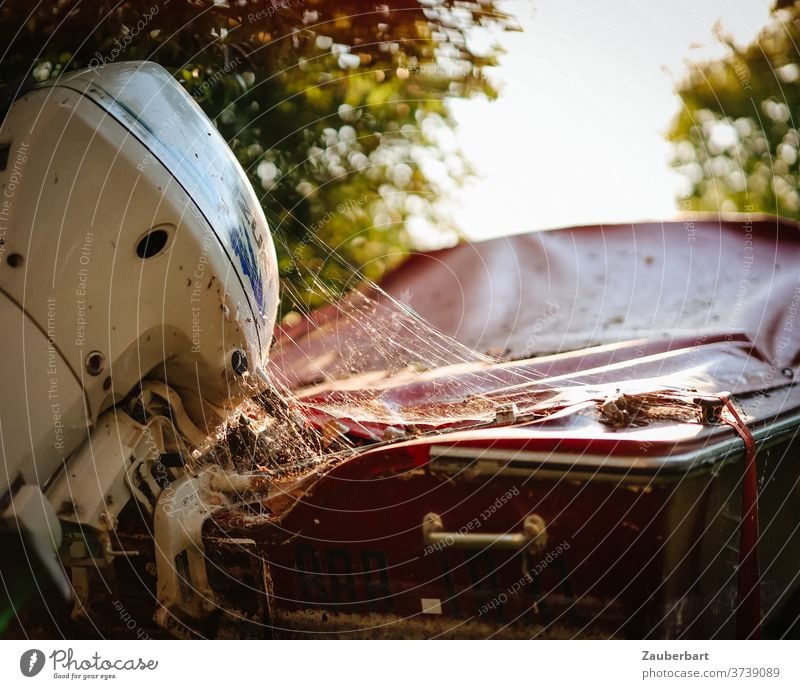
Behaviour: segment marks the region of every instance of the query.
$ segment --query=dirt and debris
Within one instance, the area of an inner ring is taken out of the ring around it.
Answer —
[[[275,616],[276,638],[291,639],[360,639],[365,640],[398,639],[418,640],[425,639],[591,639],[612,638],[608,631],[581,627],[572,627],[567,624],[545,626],[540,624],[513,624],[499,625],[493,622],[485,622],[476,618],[465,620],[435,615],[404,618],[387,613],[329,613],[319,610],[300,610],[296,611],[278,610]],[[613,634],[613,638],[621,638],[618,634]]]
[[[202,459],[204,463],[214,463],[240,473],[261,472],[277,476],[291,473],[315,458],[320,459],[352,448],[344,427],[329,425],[318,428],[310,422],[302,412],[302,405],[288,396],[283,396],[273,389],[269,389],[255,396],[252,400],[241,407],[238,418],[229,422],[212,448],[206,452]]]
[[[600,422],[614,428],[641,427],[657,421],[665,421],[689,423],[718,423],[724,402],[719,398],[699,395],[690,391],[661,390],[643,393],[623,393],[619,389],[597,404]]]

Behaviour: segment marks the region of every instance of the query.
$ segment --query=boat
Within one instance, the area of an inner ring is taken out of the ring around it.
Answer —
[[[267,518],[219,515],[207,534],[256,544],[268,585],[267,620],[277,633],[303,635],[595,637],[648,638],[758,638],[784,619],[797,588],[800,511],[797,452],[800,404],[797,374],[800,333],[800,237],[797,224],[780,218],[746,215],[568,228],[500,238],[414,255],[379,285],[280,328],[271,357],[272,374],[295,395],[294,409],[332,438],[330,458],[287,473],[270,492]],[[351,451],[336,453],[336,437],[348,440]]]

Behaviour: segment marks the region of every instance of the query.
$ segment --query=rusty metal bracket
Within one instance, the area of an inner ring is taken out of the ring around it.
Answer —
[[[212,465],[195,476],[184,476],[161,492],[156,505],[154,517],[156,557],[157,593],[160,606],[154,620],[164,628],[171,629],[176,621],[199,620],[204,618],[221,607],[209,582],[203,538],[203,525],[214,513],[239,501],[243,493],[256,492],[263,493],[266,489],[261,475],[241,475],[223,471],[220,467]]]

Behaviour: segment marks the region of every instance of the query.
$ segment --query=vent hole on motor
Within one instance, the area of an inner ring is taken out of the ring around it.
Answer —
[[[103,371],[105,364],[105,359],[101,352],[93,351],[87,356],[85,364],[87,373],[93,376],[99,375]]]
[[[140,239],[137,245],[136,250],[137,256],[144,260],[152,258],[159,254],[165,247],[168,241],[168,234],[166,230],[160,229],[156,229],[149,232]]]

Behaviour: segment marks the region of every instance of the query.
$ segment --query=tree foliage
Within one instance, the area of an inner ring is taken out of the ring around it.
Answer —
[[[439,145],[442,131],[454,126],[447,104],[448,97],[495,96],[485,70],[496,63],[498,47],[473,48],[475,32],[496,32],[513,28],[512,19],[496,10],[493,1],[383,0],[379,3],[356,0],[227,0],[62,0],[37,3],[13,0],[0,4],[0,22],[10,39],[0,62],[0,80],[10,84],[20,77],[42,81],[73,69],[119,60],[146,59],[161,63],[177,77],[215,123],[244,166],[260,196],[277,241],[281,274],[287,287],[283,305],[313,306],[347,286],[353,275],[346,262],[360,268],[366,277],[376,279],[405,255],[411,244],[409,226],[414,222],[452,231],[436,200],[470,171],[460,152]],[[332,260],[333,252],[347,261]]]
[[[798,153],[800,119],[800,4],[783,0],[775,6],[772,21],[752,44],[743,48],[722,36],[730,51],[724,59],[693,65],[679,90],[684,106],[671,127],[670,138],[675,144],[675,165],[687,179],[687,193],[682,202],[684,209],[708,211],[762,211],[800,219],[800,157]]]

